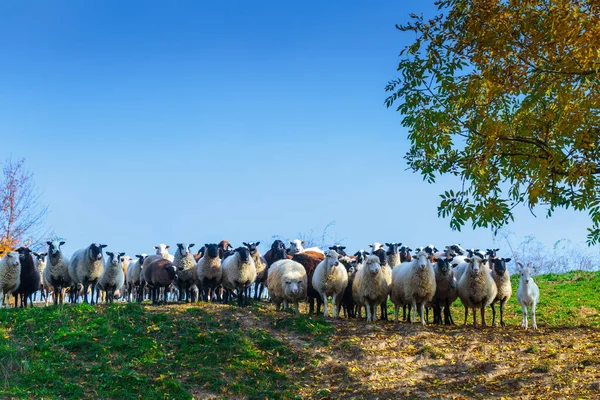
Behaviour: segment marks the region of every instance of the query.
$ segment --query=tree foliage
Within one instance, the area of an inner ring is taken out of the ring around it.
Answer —
[[[439,13],[430,19],[412,14],[409,23],[396,27],[401,31],[416,35],[414,42],[402,49],[398,70],[401,76],[387,84],[387,107],[395,105],[403,117],[402,122],[409,130],[410,148],[405,157],[411,169],[422,174],[427,181],[434,182],[438,175],[452,174],[462,178],[462,187],[442,193],[438,212],[441,217],[450,216],[451,227],[458,230],[469,220],[474,227],[499,228],[514,218],[512,211],[517,204],[526,204],[531,209],[542,206],[549,217],[556,208],[571,208],[587,211],[591,217],[588,244],[600,243],[599,139],[600,135],[600,4],[591,0],[485,0],[479,1],[443,0],[436,2]]]
[[[22,245],[35,245],[38,241],[44,218],[48,211],[48,207],[40,205],[40,196],[35,186],[32,173],[25,168],[25,159],[19,159],[15,161],[9,158],[4,165],[0,179],[0,250],[5,251],[12,250]]]

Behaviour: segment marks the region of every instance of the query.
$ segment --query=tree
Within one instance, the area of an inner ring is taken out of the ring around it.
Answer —
[[[557,207],[588,211],[591,219],[588,237],[589,245],[600,243],[600,79],[600,5],[594,0],[443,0],[436,2],[439,13],[430,20],[413,14],[409,23],[396,27],[401,31],[417,34],[415,40],[402,50],[398,68],[400,78],[388,82],[386,106],[396,105],[409,132],[410,148],[405,157],[411,169],[421,174],[430,183],[443,174],[455,175],[463,181],[460,189],[442,193],[438,213],[442,217],[450,216],[450,227],[459,230],[469,220],[474,227],[490,227],[495,230],[514,219],[512,211],[519,204],[526,204],[531,211],[542,205],[549,217]]]
[[[48,211],[48,207],[40,204],[40,195],[33,180],[33,174],[25,168],[25,160],[20,158],[16,161],[9,159],[5,161],[0,182],[0,250],[6,251],[14,249],[22,245],[30,246],[38,243],[41,236],[40,231],[43,226],[43,221]]]

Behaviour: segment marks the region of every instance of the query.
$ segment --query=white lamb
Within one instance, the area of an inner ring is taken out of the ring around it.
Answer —
[[[222,260],[221,268],[222,270],[222,286],[230,291],[237,290],[238,300],[238,306],[249,305],[249,287],[253,284],[256,279],[256,268],[253,260],[247,247],[239,247],[235,249],[233,254]]]
[[[307,276],[305,268],[300,263],[286,259],[277,261],[270,266],[268,270],[267,284],[272,301],[275,305],[277,311],[283,302],[283,310],[287,309],[289,304],[292,303],[296,306],[294,312],[299,313],[299,301],[306,299],[307,287]]]
[[[8,305],[5,301],[5,296],[10,296],[14,291],[18,289],[20,282],[21,266],[18,252],[7,252],[0,260],[0,297],[2,301],[0,308],[5,305],[8,307]]]
[[[403,277],[404,293],[406,303],[412,304],[411,323],[415,323],[415,316],[418,308],[420,315],[421,324],[425,326],[426,322],[424,316],[425,305],[431,301],[436,291],[436,282],[435,273],[430,258],[431,255],[426,251],[420,251],[417,255]]]
[[[132,301],[132,295],[134,296],[136,301],[141,302],[142,300],[141,279],[141,274],[142,266],[147,255],[146,253],[141,253],[143,254],[135,255],[136,259],[135,261],[130,263],[127,269],[126,275],[127,293],[128,301]]]
[[[70,260],[65,255],[60,247],[66,243],[64,241],[54,240],[46,242],[48,246],[47,263],[46,269],[44,271],[44,281],[52,287],[53,291],[53,295],[54,305],[61,304],[62,306],[64,299],[64,290],[73,284],[69,271]]]
[[[302,253],[308,251],[318,252],[319,253],[324,254],[324,251],[317,247],[304,248],[305,241],[302,241],[298,239],[297,239],[290,241],[290,246],[288,250],[288,254],[292,256],[298,253]]]
[[[122,256],[126,254],[124,252],[120,253],[106,252],[108,256],[103,273],[98,282],[98,286],[106,293],[106,302],[113,303],[115,296],[115,292],[119,291],[124,285],[125,278],[122,265]]]
[[[521,274],[519,287],[517,291],[517,299],[522,308],[522,323],[521,325],[524,329],[528,329],[528,307],[531,309],[532,329],[537,329],[536,316],[536,308],[540,295],[539,288],[531,276],[530,265],[524,266],[520,263],[517,263],[519,273]]]
[[[341,303],[344,291],[348,283],[348,275],[345,267],[338,261],[339,255],[335,250],[329,250],[324,260],[318,264],[312,278],[312,285],[324,302],[324,316],[328,318],[328,298],[332,296],[332,315],[334,318],[338,317],[337,311]]]
[[[365,266],[357,272],[352,287],[352,295],[356,304],[360,306],[365,306],[367,315],[367,322],[374,322],[376,318],[376,307],[386,301],[389,293],[389,286],[384,272],[381,267],[379,257],[371,255],[367,258]]]

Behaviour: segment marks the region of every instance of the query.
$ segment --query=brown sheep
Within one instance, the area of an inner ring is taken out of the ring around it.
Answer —
[[[160,305],[159,297],[161,288],[164,288],[164,296],[163,301],[165,305],[167,302],[167,289],[177,277],[177,269],[172,262],[159,256],[148,256],[144,262],[143,267],[144,278],[151,291],[152,305]]]
[[[307,295],[309,306],[309,314],[315,313],[314,300],[316,299],[317,306],[316,309],[316,314],[320,314],[320,308],[323,303],[322,299],[318,292],[313,288],[312,282],[312,278],[315,270],[317,266],[323,259],[320,260],[308,254],[310,252],[305,252],[303,253],[298,253],[293,256],[292,260],[297,262],[301,264],[305,268],[307,277]]]

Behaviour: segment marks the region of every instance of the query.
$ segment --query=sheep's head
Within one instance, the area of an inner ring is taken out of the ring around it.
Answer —
[[[498,248],[496,249],[486,249],[485,257],[486,256],[487,256],[491,258],[497,258],[497,253],[500,249]]]
[[[329,250],[327,253],[325,258],[326,266],[331,270],[335,268],[339,265],[339,254],[334,250]]]
[[[437,258],[437,263],[438,269],[441,273],[445,275],[446,274],[450,271],[450,262],[448,259],[440,258],[438,260]]]
[[[294,278],[285,278],[284,285],[284,290],[288,293],[295,295],[302,292],[303,290],[304,283],[302,279]]]
[[[305,241],[302,241],[298,239],[296,239],[289,242],[290,244],[289,248],[287,251],[289,255],[294,255],[303,251],[304,250],[303,246],[305,243]]]
[[[60,250],[60,246],[64,245],[66,243],[63,241],[54,240],[52,241],[48,241],[46,242],[49,247],[48,246],[48,251],[49,253],[54,255],[58,254]]]
[[[412,250],[410,247],[406,246],[402,246],[399,250],[399,251],[401,262],[409,261],[413,258],[412,257],[410,253]]]
[[[193,243],[189,244],[185,243],[177,243],[177,250],[181,256],[186,256],[190,254],[190,250],[188,250],[196,245]]]
[[[476,275],[485,270],[485,266],[487,261],[482,257],[477,256],[476,254],[471,257],[464,260],[468,263],[469,263],[469,267],[472,272],[472,273]]]
[[[257,250],[258,245],[259,247],[260,241],[258,242],[243,242],[243,245],[247,247],[249,250],[251,255],[253,255]]]
[[[381,270],[381,266],[379,257],[374,255],[368,256],[368,257],[366,261],[365,268],[367,268],[367,271],[373,275],[374,275],[378,274]]]
[[[329,250],[334,250],[341,256],[347,256],[346,251],[345,253],[346,246],[336,245],[329,247]]]
[[[498,275],[503,275],[505,272],[507,268],[506,263],[510,262],[512,258],[495,258],[493,261],[493,267],[495,271]]]
[[[449,245],[449,249],[458,255],[463,255],[465,254],[465,250],[459,245],[461,244],[454,244],[450,246]]]
[[[218,244],[214,243],[204,244],[204,254],[208,256],[210,258],[217,258],[219,255],[219,251]]]
[[[420,269],[425,269],[429,264],[429,254],[425,250],[421,250],[416,254],[415,258],[417,265]]]
[[[143,254],[135,255],[135,256],[138,260],[138,262],[141,266],[147,257],[147,254],[145,253],[141,253]]]
[[[359,264],[364,262],[370,253],[365,251],[362,249],[357,252],[353,255],[356,257],[356,262]]]
[[[438,253],[438,249],[433,245],[431,244],[423,248],[423,251],[425,251],[430,259],[432,259],[434,256],[437,251]]]
[[[105,253],[109,256],[109,263],[114,266],[118,266],[121,262],[121,257],[125,255],[125,253],[124,252],[115,254],[115,253],[106,251],[108,252]]]
[[[384,249],[382,248],[380,248],[372,252],[372,256],[378,256],[380,265],[387,265],[386,253]]]
[[[378,242],[375,242],[372,244],[368,246],[370,247],[372,252],[374,252],[379,249],[383,249],[384,245]]]
[[[170,262],[166,262],[164,266],[164,268],[167,273],[168,278],[171,280],[177,280],[178,278],[178,272],[176,267]]]
[[[20,265],[20,256],[18,252],[14,251],[13,252],[9,252],[4,255],[4,258],[9,266],[16,267]]]
[[[168,254],[168,250],[170,247],[171,246],[167,245],[161,243],[161,244],[154,246],[154,247],[156,250],[156,254],[164,257],[164,256]]]
[[[485,255],[478,249],[468,249],[467,252],[468,257],[471,258],[475,256],[476,256],[480,258],[485,258]]]
[[[235,249],[235,252],[239,254],[240,259],[244,264],[249,262],[250,258],[250,252],[248,248],[243,246],[242,246]]]
[[[399,253],[399,247],[403,244],[401,243],[391,242],[393,243],[385,243],[385,244],[388,248],[386,252],[387,255],[393,255],[397,253]]]
[[[103,249],[108,246],[104,244],[95,243],[92,243],[89,247],[89,256],[91,260],[101,260],[102,258],[102,249]]]
[[[38,262],[44,261],[44,260],[47,255],[47,253],[41,253],[33,252],[33,254]]]

